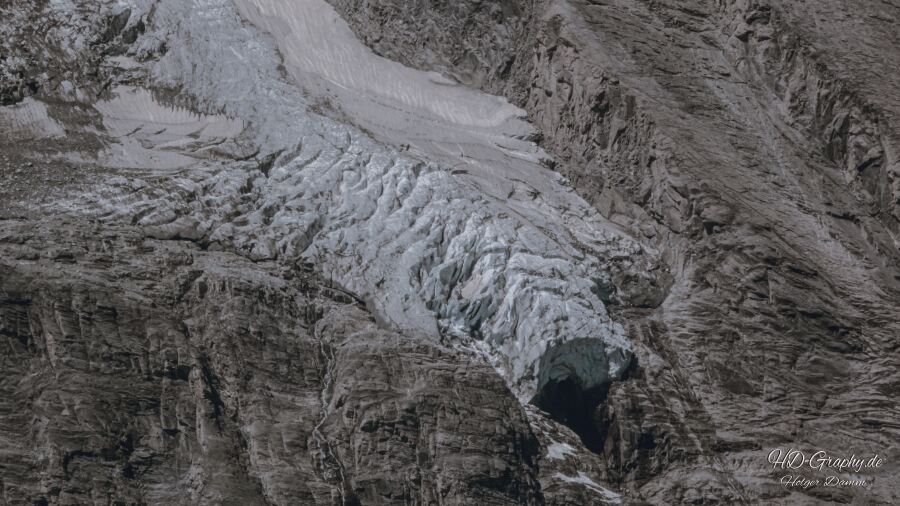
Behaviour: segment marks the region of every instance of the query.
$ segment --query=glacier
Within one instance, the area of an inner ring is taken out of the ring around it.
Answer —
[[[480,354],[494,366],[522,402],[531,402],[545,384],[570,378],[587,390],[621,378],[632,358],[632,347],[621,324],[611,318],[603,301],[628,305],[629,284],[654,284],[659,256],[601,216],[569,188],[565,179],[545,166],[549,156],[536,145],[524,112],[504,99],[466,88],[434,73],[415,70],[381,58],[359,42],[341,18],[323,0],[240,0],[159,1],[152,26],[135,44],[135,61],[167,41],[168,52],[148,69],[159,88],[181,90],[206,117],[180,117],[178,111],[162,114],[141,91],[120,89],[118,98],[97,106],[107,124],[116,125],[115,105],[127,99],[143,101],[144,118],[127,117],[127,127],[139,129],[166,117],[203,131],[214,128],[202,149],[215,145],[216,156],[199,155],[199,150],[163,141],[151,146],[170,161],[164,168],[130,157],[141,177],[117,178],[66,205],[108,220],[130,220],[158,237],[200,241],[210,248],[232,248],[257,261],[312,264],[335,283],[360,296],[386,326],[422,335]],[[135,0],[128,2],[133,22],[148,4]]]

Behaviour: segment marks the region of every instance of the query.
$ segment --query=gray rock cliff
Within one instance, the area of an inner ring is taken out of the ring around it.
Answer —
[[[556,505],[619,504],[898,504],[900,320],[900,89],[896,2],[693,0],[402,1],[398,0],[0,0],[0,344],[0,504]],[[786,486],[766,457],[775,448],[884,457],[885,466],[837,476],[866,479],[866,486]]]

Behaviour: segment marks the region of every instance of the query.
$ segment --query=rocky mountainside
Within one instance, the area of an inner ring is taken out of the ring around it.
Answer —
[[[898,2],[701,0],[478,0],[415,2],[396,0],[0,0],[0,344],[0,504],[556,505],[647,504],[897,504],[900,436],[900,158],[900,39]],[[802,471],[811,479],[865,480],[865,485],[787,485],[767,457],[777,448],[883,458],[878,469]]]

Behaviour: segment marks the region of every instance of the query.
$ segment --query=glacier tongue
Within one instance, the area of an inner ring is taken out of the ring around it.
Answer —
[[[255,260],[309,261],[341,285],[363,297],[386,323],[404,330],[455,340],[456,344],[481,351],[524,403],[531,400],[546,382],[570,378],[587,390],[621,377],[632,355],[623,327],[611,319],[599,295],[615,284],[652,281],[657,257],[594,212],[557,175],[541,166],[542,151],[527,139],[530,129],[519,109],[504,101],[380,58],[362,45],[326,2],[319,0],[237,0],[238,10],[227,0],[163,0],[156,6],[155,25],[138,43],[148,46],[169,39],[169,50],[152,71],[158,85],[181,88],[209,113],[240,118],[248,123],[237,142],[253,144],[259,151],[254,162],[203,161],[174,175],[113,183],[81,202],[108,219],[131,219],[159,236],[199,239],[214,247],[236,248]],[[245,23],[241,16],[274,38],[275,45]],[[285,81],[276,49],[280,51],[292,82]],[[317,114],[321,103],[331,112]]]

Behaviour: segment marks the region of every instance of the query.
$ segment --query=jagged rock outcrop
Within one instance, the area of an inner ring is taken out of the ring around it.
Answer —
[[[127,503],[166,504],[383,504],[388,503],[537,504],[539,491],[534,474],[539,448],[517,401],[488,366],[421,337],[395,334],[378,327],[357,299],[304,269],[287,270],[273,263],[255,263],[232,253],[204,251],[189,241],[156,241],[129,227],[90,226],[67,220],[3,220],[0,228],[3,356],[2,468],[4,503],[85,504]]]

